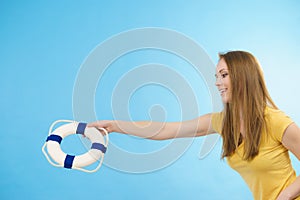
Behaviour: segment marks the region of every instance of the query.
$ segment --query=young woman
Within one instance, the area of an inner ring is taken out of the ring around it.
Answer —
[[[290,151],[300,160],[300,130],[296,124],[284,113],[278,109],[272,100],[267,90],[260,65],[253,55],[247,52],[241,51],[231,51],[224,54],[219,55],[220,59],[216,68],[216,85],[221,94],[224,107],[223,111],[219,113],[210,113],[190,121],[165,123],[159,122],[152,122],[142,121],[138,122],[114,121],[107,121],[107,120],[90,123],[89,126],[99,128],[105,128],[109,132],[118,132],[137,136],[155,140],[161,140],[175,138],[201,136],[217,132],[221,134],[223,141],[223,147],[222,158],[226,158],[229,165],[241,175],[251,190],[255,200],[277,200],[300,199],[300,177],[296,177],[295,171],[292,167],[288,152]]]

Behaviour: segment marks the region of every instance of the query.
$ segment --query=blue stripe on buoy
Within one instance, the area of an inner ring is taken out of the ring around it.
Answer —
[[[87,125],[87,123],[79,123],[77,127],[76,134],[82,134],[83,136],[86,127]]]
[[[73,164],[73,159],[74,161],[75,156],[71,155],[67,155],[64,162],[64,168],[66,168],[71,169]]]
[[[91,149],[95,149],[99,150],[104,153],[105,153],[107,148],[102,144],[100,143],[93,143]]]
[[[47,143],[50,139],[50,141],[55,141],[59,143],[60,144],[62,140],[62,137],[58,135],[51,135],[47,137],[46,141]]]

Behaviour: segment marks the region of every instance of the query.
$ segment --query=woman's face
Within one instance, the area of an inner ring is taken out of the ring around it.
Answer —
[[[222,98],[223,103],[227,103],[230,102],[231,98],[231,84],[229,75],[227,65],[224,59],[222,59],[224,58],[220,59],[216,67],[216,72],[215,77],[216,75],[216,81],[215,85],[216,85],[219,91]]]

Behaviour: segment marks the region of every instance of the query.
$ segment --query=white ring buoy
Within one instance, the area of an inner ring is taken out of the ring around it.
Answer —
[[[94,172],[98,170],[102,164],[104,156],[104,154],[106,151],[109,139],[108,136],[108,132],[103,128],[99,129],[105,133],[105,139],[98,129],[91,127],[86,127],[87,123],[80,123],[75,121],[65,120],[58,120],[51,125],[47,139],[45,143],[42,148],[43,152],[50,164],[57,167],[61,167],[80,170],[86,172]],[[91,141],[92,145],[90,150],[84,154],[77,156],[67,154],[62,151],[60,145],[61,141],[66,137],[73,134],[83,134]],[[94,163],[100,159],[101,159],[97,167],[93,170],[89,170],[82,168]],[[52,133],[52,130],[55,124],[60,122],[70,122],[55,129]],[[52,162],[48,155],[49,154],[50,156],[56,163]],[[44,151],[46,146],[48,154]]]

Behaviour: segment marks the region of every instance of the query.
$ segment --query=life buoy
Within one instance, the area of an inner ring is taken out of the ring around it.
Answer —
[[[108,132],[103,128],[99,129],[104,132],[105,138],[99,131],[99,130],[93,127],[87,127],[87,124],[74,121],[66,120],[58,120],[53,123],[50,128],[48,136],[45,143],[42,148],[42,150],[49,163],[57,167],[62,167],[70,169],[75,169],[90,173],[98,170],[102,164],[109,140],[108,136]],[[76,156],[74,155],[69,155],[63,152],[60,146],[62,140],[66,137],[73,134],[84,134],[86,138],[90,140],[92,144],[90,150],[84,154]],[[98,165],[94,170],[89,170],[82,168],[92,164],[96,162],[96,161],[100,161]],[[59,122],[69,122],[61,126],[56,129],[52,132],[53,127]],[[45,147],[47,147],[47,152],[45,151]],[[51,159],[49,158],[48,154],[50,155]]]

